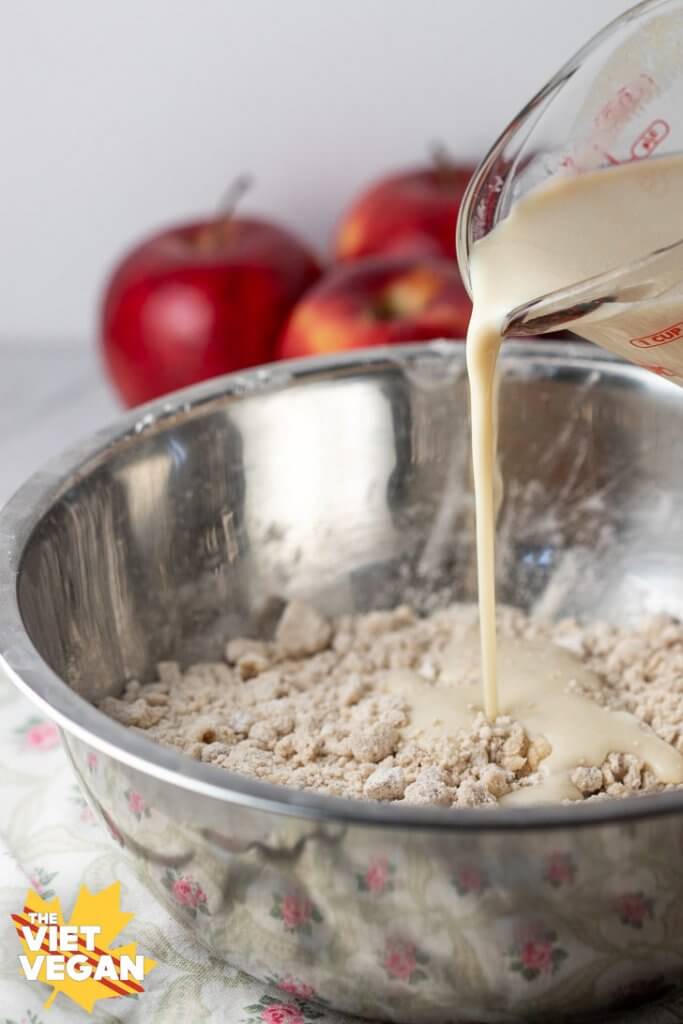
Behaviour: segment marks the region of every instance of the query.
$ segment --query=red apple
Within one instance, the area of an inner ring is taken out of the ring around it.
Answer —
[[[280,358],[327,353],[337,350],[437,338],[461,339],[465,337],[471,310],[471,303],[462,283],[455,263],[434,259],[417,259],[410,257],[376,257],[335,268],[303,297],[292,312],[279,343],[277,353]]]
[[[441,256],[455,260],[455,238],[457,217],[463,195],[474,169],[470,166],[459,166],[440,155],[431,167],[410,170],[385,178],[360,196],[342,220],[337,233],[335,247],[337,258],[343,262],[379,253],[399,253],[426,256]]]
[[[125,257],[106,286],[101,313],[101,329],[104,358],[113,381],[127,405],[134,405],[207,378],[273,360],[280,328],[297,299],[320,275],[319,265],[306,247],[287,230],[266,221],[232,216],[170,228],[142,242]]]

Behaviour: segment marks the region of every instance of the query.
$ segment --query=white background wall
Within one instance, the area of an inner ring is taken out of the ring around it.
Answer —
[[[94,330],[97,296],[106,271],[124,247],[150,229],[211,208],[229,181],[241,171],[251,171],[257,181],[243,208],[279,217],[321,247],[327,244],[333,224],[358,187],[389,169],[421,159],[432,139],[443,139],[457,157],[476,159],[517,109],[591,33],[631,4],[622,0],[577,0],[570,4],[547,0],[0,0],[0,338],[11,340],[91,338]]]

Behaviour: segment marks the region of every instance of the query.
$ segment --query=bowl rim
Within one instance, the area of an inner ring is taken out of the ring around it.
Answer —
[[[464,368],[464,344],[459,341],[438,341],[357,350],[287,361],[220,377],[176,392],[127,412],[113,423],[67,449],[31,476],[0,510],[0,670],[62,730],[88,746],[154,779],[223,802],[268,812],[331,823],[408,830],[495,832],[513,830],[542,830],[616,823],[683,812],[683,789],[630,799],[597,801],[579,805],[544,805],[487,809],[406,807],[334,796],[272,784],[204,764],[143,737],[111,719],[73,691],[41,657],[24,626],[18,600],[18,579],[24,551],[36,527],[59,497],[119,448],[133,443],[143,433],[165,429],[187,413],[214,403],[241,401],[300,383],[392,364],[405,368],[424,359],[448,360]],[[542,369],[553,374],[590,367],[602,373],[632,380],[652,391],[673,394],[667,382],[582,341],[514,341],[504,346],[503,361],[508,364],[519,361],[530,374]]]

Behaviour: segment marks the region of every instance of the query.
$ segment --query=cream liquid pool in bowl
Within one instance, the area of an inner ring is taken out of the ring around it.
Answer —
[[[683,966],[683,792],[582,806],[448,811],[354,802],[271,786],[181,757],[104,717],[90,702],[120,690],[124,678],[149,676],[157,660],[219,658],[227,636],[269,633],[285,598],[299,595],[329,613],[389,606],[405,599],[419,606],[476,598],[464,346],[443,342],[297,361],[214,381],[137,410],[33,477],[0,514],[0,665],[58,723],[81,785],[102,820],[133,860],[154,894],[218,956],[261,978],[298,977],[334,1007],[378,1020],[417,1023],[576,1020],[680,982]],[[503,357],[500,439],[507,494],[500,521],[499,592],[502,600],[555,617],[577,613],[627,621],[645,610],[683,610],[683,471],[683,395],[659,379],[579,343],[509,343]],[[181,874],[194,879],[207,895],[207,915],[174,904],[167,882]],[[291,928],[271,913],[276,894],[302,901],[311,927]],[[364,891],[358,880],[379,857],[392,864],[392,884],[381,892]],[[624,899],[652,901],[637,931],[623,918]],[[152,811],[139,822],[129,810],[125,794],[133,786]],[[548,866],[563,863],[561,885]]]

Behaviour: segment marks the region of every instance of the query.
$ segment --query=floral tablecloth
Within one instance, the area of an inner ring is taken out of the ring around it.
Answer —
[[[0,679],[0,960],[0,1024],[82,1024],[89,1020],[105,1024],[308,1024],[352,1024],[356,1019],[317,1007],[294,980],[284,982],[280,989],[268,988],[210,956],[151,897],[135,873],[135,868],[118,846],[105,835],[82,796],[62,750],[56,726],[40,717],[26,700],[5,680]],[[30,885],[47,899],[57,895],[65,908],[71,907],[83,882],[96,891],[120,880],[123,908],[137,915],[122,934],[121,942],[137,941],[141,952],[157,961],[159,966],[146,978],[144,996],[102,1002],[90,1016],[60,994],[50,1009],[42,1007],[49,993],[48,987],[22,979],[18,965],[19,944],[10,915],[20,910]],[[622,1018],[624,1024],[683,1024],[683,998],[666,1001]]]

